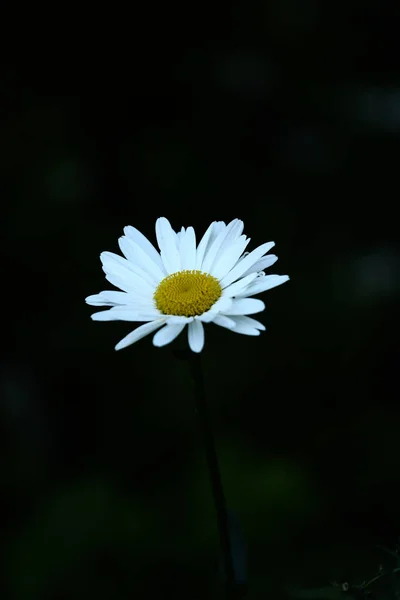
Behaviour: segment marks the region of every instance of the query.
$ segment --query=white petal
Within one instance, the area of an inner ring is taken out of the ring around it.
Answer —
[[[203,322],[212,322],[217,314],[224,312],[230,308],[233,302],[231,298],[227,297],[221,297],[210,309],[210,310],[197,317]]]
[[[116,307],[92,314],[91,317],[94,321],[113,321],[118,320],[134,322],[137,321],[151,321],[159,319],[162,315],[158,311],[149,309],[148,311],[138,311],[127,306],[123,307]]]
[[[218,256],[216,261],[213,266],[211,274],[218,279],[222,279],[235,265],[245,250],[251,239],[243,235],[233,242]]]
[[[232,329],[236,327],[236,323],[233,319],[223,315],[217,315],[214,320],[213,322],[217,325],[230,329]]]
[[[194,317],[189,317],[172,315],[168,315],[168,323],[171,324],[187,324],[191,323],[194,319]]]
[[[263,244],[251,252],[238,264],[221,280],[221,284],[223,288],[227,287],[231,283],[235,281],[241,277],[243,273],[247,272],[263,255],[271,249],[275,242],[270,242]]]
[[[196,254],[196,270],[202,270],[203,259],[211,240],[213,231],[216,226],[216,222],[212,222],[203,236],[198,246]]]
[[[203,325],[200,320],[195,320],[189,324],[188,329],[188,338],[189,346],[192,351],[197,353],[201,352],[204,346],[204,329]]]
[[[234,222],[234,226],[232,230],[228,240],[227,239],[227,243],[231,243],[237,239],[242,235],[244,228],[244,224],[242,220],[238,219],[234,219],[233,222]]]
[[[146,313],[155,311],[159,313],[153,298],[146,298],[127,293],[126,295],[127,301],[123,304],[117,304],[113,307],[116,309],[120,308],[129,310],[133,310],[136,312]]]
[[[278,256],[270,254],[272,255],[270,255],[266,256],[257,261],[252,267],[245,272],[242,276],[244,276],[250,273],[251,272],[257,271],[258,272],[262,271],[271,266],[278,260]]]
[[[225,222],[223,221],[216,221],[215,223],[215,227],[213,231],[214,232],[214,236],[212,240],[213,241],[227,226]]]
[[[232,299],[228,297],[221,296],[211,308],[210,310],[216,312],[225,312],[232,304]]]
[[[226,228],[226,234],[220,247],[211,265],[208,270],[209,273],[217,277],[218,277],[217,270],[217,266],[223,256],[225,256],[226,252],[230,250],[233,244],[240,238],[244,238],[245,241],[247,236],[241,236],[244,226],[243,221],[238,219],[234,219]],[[247,243],[251,240],[249,239]]]
[[[239,324],[247,325],[252,328],[262,330],[260,331],[265,331],[265,326],[260,322],[250,317],[246,316],[235,316],[237,317],[232,317],[232,319],[236,319],[235,323],[236,325],[239,321]]]
[[[258,329],[250,328],[249,326],[245,325],[237,325],[232,331],[236,333],[246,335],[253,336],[255,337],[260,335],[260,331]]]
[[[112,291],[103,291],[98,294],[89,296],[85,299],[86,303],[93,306],[104,306],[125,305],[129,303],[130,295],[124,292]]]
[[[129,278],[125,277],[121,277],[114,274],[106,274],[106,278],[110,283],[116,287],[129,293],[136,293],[139,288],[139,293],[144,295],[146,293],[142,289],[135,286],[133,282]]]
[[[182,225],[181,230],[181,231],[177,233],[177,238],[179,242],[181,241],[182,237],[183,236],[185,232],[185,229]]]
[[[231,329],[233,332],[246,335],[253,336],[260,336],[260,331],[258,328],[254,327],[247,321],[247,317],[243,316],[232,316],[232,319],[235,323],[235,327]]]
[[[116,306],[133,308],[136,310],[147,310],[151,307],[152,309],[155,308],[155,304],[153,300],[149,298],[143,298],[131,293],[112,291],[103,291],[98,294],[90,296],[86,298],[86,302],[90,305],[95,306]]]
[[[155,263],[167,274],[166,272],[159,253],[153,245],[140,231],[135,228],[131,226],[127,226],[124,228],[124,232],[127,237],[131,239],[142,248]]]
[[[142,282],[135,281],[133,277],[122,277],[115,275],[107,274],[106,279],[111,283],[118,288],[136,296],[143,299],[146,298],[148,299],[151,298],[154,291],[150,288],[144,286]]]
[[[239,299],[233,299],[231,307],[222,312],[226,315],[241,315],[252,314],[260,312],[265,309],[265,303],[258,299],[246,298],[241,298]]]
[[[106,275],[106,279],[113,285],[118,288],[127,292],[132,292],[134,288],[135,287],[130,284],[128,284],[124,278],[121,278],[115,275]]]
[[[237,220],[234,220],[227,226],[221,230],[214,240],[208,247],[203,260],[202,269],[204,271],[212,274],[211,268],[214,262],[217,258],[218,254],[225,242],[225,241],[230,235],[232,231],[235,227]]]
[[[103,266],[103,270],[106,274],[106,278],[114,285],[127,292],[131,292],[143,296],[152,296],[156,288],[135,272],[133,266],[124,258],[110,252],[102,252],[100,258]]]
[[[167,322],[166,326],[161,329],[154,335],[153,340],[153,344],[158,347],[165,346],[171,342],[179,335],[186,325],[184,324],[170,324]]]
[[[290,279],[288,275],[269,275],[260,277],[255,281],[245,290],[237,296],[243,298],[251,296],[265,291],[273,288],[282,284],[286,282]]]
[[[131,273],[140,278],[141,280],[149,285],[153,286],[153,284],[150,276],[136,265],[125,258],[119,255],[106,251],[108,252],[102,252],[100,256],[104,272],[107,273],[121,275],[129,277]]]
[[[210,311],[208,311],[200,315],[196,316],[195,319],[195,320],[199,320],[204,323],[209,323],[213,322],[216,317],[219,313]]]
[[[196,239],[195,232],[193,227],[188,227],[186,231],[182,235],[180,243],[180,248],[181,266],[182,270],[194,270],[196,267]]]
[[[173,230],[168,220],[164,217],[159,217],[156,222],[156,235],[159,248],[160,248],[162,261],[168,274],[171,274],[180,270],[181,270],[181,264],[179,252],[177,244],[177,235]]]
[[[140,326],[130,333],[125,337],[115,346],[115,350],[119,350],[124,348],[131,344],[132,344],[146,336],[154,331],[160,327],[164,324],[166,319],[165,318],[153,321]]]
[[[158,266],[141,247],[128,237],[123,236],[119,238],[119,245],[121,250],[128,260],[133,265],[135,272],[136,272],[150,283],[154,283],[156,286],[165,276],[165,270]]]
[[[234,283],[229,286],[223,290],[223,297],[233,297],[239,295],[242,291],[244,294],[246,288],[258,277],[258,273],[252,273]]]
[[[204,271],[204,260],[211,247],[216,239],[226,228],[226,224],[222,221],[216,221],[211,224],[210,229],[210,233],[207,239],[207,242],[205,247],[201,254],[201,261],[196,260],[196,265],[201,264],[195,268]]]

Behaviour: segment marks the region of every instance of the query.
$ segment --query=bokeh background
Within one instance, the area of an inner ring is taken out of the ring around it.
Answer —
[[[193,225],[200,236],[211,221],[242,218],[253,247],[274,239],[279,260],[270,272],[290,275],[291,282],[264,294],[266,333],[251,339],[208,325],[202,359],[228,504],[238,516],[248,550],[249,599],[301,596],[299,590],[328,586],[331,580],[359,583],[391,561],[374,546],[394,548],[400,532],[399,367],[397,205],[400,140],[399,8],[392,2],[270,1],[245,4],[121,8],[114,6],[83,16],[83,8],[23,17],[32,40],[16,24],[16,37],[3,58],[1,151],[4,211],[4,309],[1,370],[2,510],[0,514],[4,562],[0,597],[25,600],[223,597],[218,582],[219,545],[213,505],[187,364],[175,358],[171,347],[154,349],[150,337],[118,353],[113,346],[133,328],[128,323],[92,323],[84,297],[108,288],[98,259],[102,250],[118,251],[117,241],[125,225],[132,224],[154,240],[155,218],[166,215],[175,227]]]

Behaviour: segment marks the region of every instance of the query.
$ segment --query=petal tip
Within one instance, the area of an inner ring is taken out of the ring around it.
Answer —
[[[200,348],[192,348],[192,352],[196,353],[194,354],[199,354],[201,353],[203,348],[202,347]]]

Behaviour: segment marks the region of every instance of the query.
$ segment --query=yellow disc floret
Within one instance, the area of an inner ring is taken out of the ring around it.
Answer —
[[[200,315],[209,310],[216,301],[221,297],[222,289],[218,280],[211,275],[197,270],[182,270],[174,273],[164,278],[160,283],[155,291],[154,298],[157,308],[164,314],[191,317]]]

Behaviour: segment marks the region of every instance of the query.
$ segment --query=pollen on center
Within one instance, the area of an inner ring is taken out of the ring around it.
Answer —
[[[164,278],[158,286],[154,294],[154,298],[157,308],[164,314],[191,317],[198,316],[209,310],[217,300],[221,297],[222,291],[221,285],[217,279],[211,275],[197,270],[182,270],[174,273]]]

